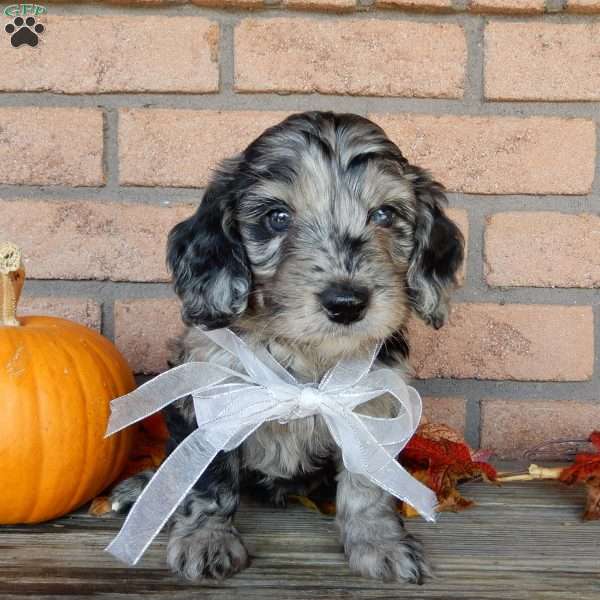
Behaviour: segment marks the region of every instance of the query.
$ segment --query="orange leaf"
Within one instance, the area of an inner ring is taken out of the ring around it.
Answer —
[[[330,500],[318,500],[312,499],[306,496],[294,495],[290,495],[287,499],[296,501],[306,508],[320,513],[326,515],[335,515],[336,511],[335,502]]]
[[[95,516],[101,516],[108,513],[112,510],[109,500],[108,496],[99,496],[93,499],[88,510],[88,514]]]
[[[164,418],[160,412],[146,418],[136,428],[131,452],[127,461],[115,484],[145,470],[158,468],[166,456],[166,445],[169,435]],[[111,510],[109,506],[104,512],[97,512],[106,508],[102,503],[105,497],[99,496],[93,500],[88,513],[97,517]]]
[[[145,418],[139,425],[134,440],[133,446],[127,464],[118,479],[119,482],[147,469],[157,469],[166,457],[166,443],[169,437],[169,433],[162,414],[158,413]]]
[[[583,518],[585,520],[600,520],[600,478],[594,477],[589,480],[586,484],[587,491],[586,506]]]

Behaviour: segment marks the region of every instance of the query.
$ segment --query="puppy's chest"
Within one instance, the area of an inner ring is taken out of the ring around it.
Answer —
[[[249,469],[258,471],[271,477],[286,478],[291,478],[297,475],[314,471],[322,467],[324,463],[336,451],[336,447],[326,426],[321,417],[315,416],[298,419],[285,424],[274,422],[265,423],[251,436],[243,444],[242,451],[244,466]]]

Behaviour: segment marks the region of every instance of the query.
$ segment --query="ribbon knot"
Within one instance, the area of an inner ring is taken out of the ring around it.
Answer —
[[[341,448],[344,465],[349,471],[362,475],[386,491],[411,505],[428,520],[433,521],[436,498],[434,492],[412,477],[395,459],[417,428],[421,414],[421,399],[414,388],[407,386],[398,374],[387,368],[371,370],[380,346],[374,347],[367,359],[342,359],[318,384],[301,384],[263,348],[252,350],[233,332],[223,329],[203,333],[212,341],[233,355],[244,368],[244,373],[216,364],[200,362],[185,363],[160,375],[129,394],[111,401],[111,415],[107,430],[109,435],[145,418],[184,396],[192,394],[198,427],[166,459],[138,498],[121,530],[106,550],[129,564],[135,564],[193,486],[219,452],[235,449],[266,421],[286,422],[301,417],[320,414],[337,445]],[[353,408],[383,394],[389,394],[397,404],[394,417],[371,417],[355,412]]]
[[[315,388],[311,386],[307,386],[302,389],[298,398],[298,403],[301,410],[310,414],[314,414],[317,410],[323,399],[323,394],[321,393]]]

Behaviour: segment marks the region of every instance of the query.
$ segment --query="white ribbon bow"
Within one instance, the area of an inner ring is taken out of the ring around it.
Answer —
[[[192,394],[198,427],[166,459],[138,498],[118,534],[107,548],[111,554],[129,564],[135,564],[196,482],[221,450],[229,451],[237,447],[265,422],[276,420],[281,423],[312,415],[321,415],[337,445],[341,448],[344,465],[348,471],[362,475],[394,496],[410,504],[428,521],[435,521],[436,494],[414,478],[394,459],[416,431],[421,415],[421,400],[417,391],[407,385],[397,373],[387,368],[370,371],[380,346],[373,350],[368,359],[343,359],[318,384],[301,384],[263,348],[253,351],[233,332],[222,329],[202,332],[211,340],[235,356],[244,367],[246,374],[212,363],[190,362],[167,371],[130,393],[111,402],[112,411],[106,435],[110,435],[158,411],[181,397]],[[398,415],[392,418],[375,418],[354,412],[354,407],[388,392],[398,401]]]

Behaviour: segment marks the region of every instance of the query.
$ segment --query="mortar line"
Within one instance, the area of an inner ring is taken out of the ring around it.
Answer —
[[[600,126],[597,120],[595,130],[596,134],[595,141],[596,156],[594,174],[594,179],[592,183],[591,196],[595,198],[600,197]],[[600,202],[596,202],[596,208],[600,209]]]
[[[567,9],[567,0],[545,0],[545,13],[559,13]]]
[[[593,343],[594,341],[594,368],[592,380],[595,384],[597,397],[600,402],[600,304],[593,306],[594,330]]]
[[[103,155],[106,172],[106,184],[103,189],[110,191],[116,191],[119,187],[119,163],[118,140],[118,111],[114,108],[110,107],[104,109],[104,123],[105,121]]]
[[[467,285],[456,290],[453,295],[453,303],[472,303],[511,304],[534,305],[544,304],[550,306],[562,305],[581,306],[593,306],[600,305],[600,288],[559,288],[537,287],[515,287],[505,288],[484,286],[483,290],[479,288]],[[52,285],[56,282],[58,291],[63,294],[69,294],[70,290],[85,289],[97,293],[105,289],[127,290],[129,286],[139,286],[146,290],[145,294],[155,292],[160,294],[171,285],[168,281],[118,281],[87,279],[50,279],[38,278],[28,280],[28,289],[35,289],[36,293],[50,293]]]
[[[114,308],[114,298],[108,298],[103,300],[101,305],[102,315],[102,334],[110,340],[114,342],[115,338]]]
[[[467,11],[470,0],[452,0],[452,10],[457,11],[455,12],[462,11]]]
[[[467,45],[467,59],[465,79],[465,89],[462,103],[465,107],[470,109],[473,105],[481,105],[484,101],[483,81],[484,73],[484,31],[485,21],[481,16],[477,15],[465,21],[464,28]]]
[[[57,298],[68,297],[90,298],[99,300],[114,299],[176,299],[170,282],[122,282],[87,280],[42,280],[28,279],[25,286],[24,295],[40,297],[44,296]]]
[[[170,93],[159,92],[137,93],[114,93],[64,94],[48,92],[4,92],[0,94],[0,106],[7,108],[47,107],[56,108],[96,108],[100,105],[106,109],[131,108],[211,111],[226,110],[230,111],[249,110],[256,112],[314,110],[330,110],[354,112],[363,110],[367,101],[370,113],[403,113],[434,116],[513,117],[522,119],[538,117],[567,119],[574,118],[597,120],[600,101],[547,102],[539,101],[477,101],[473,98],[428,98],[393,96],[355,96],[347,94],[297,93],[292,92],[238,93],[225,89],[218,93]]]
[[[77,200],[78,201],[88,201],[138,204],[171,205],[187,205],[196,206],[202,197],[204,188],[191,188],[122,186],[114,187],[78,187],[56,186],[29,186],[16,184],[14,185],[0,185],[0,196],[3,201],[10,202],[29,199],[34,201],[57,202]]]
[[[121,185],[112,189],[105,187],[76,187],[60,185],[47,186],[14,184],[0,184],[0,196],[3,201],[16,201],[25,199],[51,201],[83,200],[113,202],[144,203],[152,203],[160,205],[181,204],[196,204],[201,200],[205,187],[128,186]],[[528,195],[502,194],[488,195],[447,192],[450,207],[468,210],[470,214],[481,214],[485,216],[503,212],[561,212],[567,214],[576,214],[586,212],[598,212],[600,205],[598,195]]]
[[[561,212],[567,214],[587,212],[594,212],[598,201],[596,194],[584,195],[517,195],[513,194],[501,195],[462,194],[452,192],[447,194],[453,207],[467,209],[486,216],[496,213],[507,212]]]
[[[465,288],[469,290],[480,290],[485,285],[483,253],[484,243],[485,222],[486,216],[479,211],[469,209],[468,241],[467,260],[467,267],[465,283]]]
[[[593,379],[585,381],[536,381],[475,379],[456,379],[441,378],[437,379],[411,380],[411,384],[423,395],[434,397],[462,397],[480,400],[488,398],[518,401],[524,399],[555,401],[576,399],[587,403],[600,404],[597,382]]]
[[[219,89],[222,97],[228,98],[234,94],[235,68],[234,43],[234,25],[230,23],[224,23],[220,26],[219,49]]]
[[[479,448],[481,443],[481,399],[473,397],[466,397],[465,414],[465,439],[470,446],[474,448]]]

